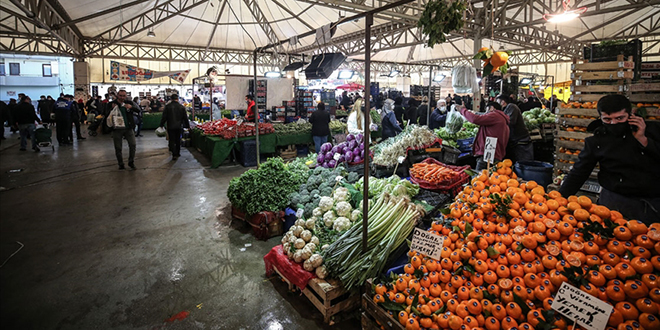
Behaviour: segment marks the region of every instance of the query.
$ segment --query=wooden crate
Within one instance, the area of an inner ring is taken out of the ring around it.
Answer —
[[[539,128],[535,128],[537,129],[530,130],[529,132],[531,140],[534,141],[542,140],[543,138],[541,134],[541,132]]]
[[[395,318],[389,315],[387,311],[377,305],[366,292],[362,296],[362,308],[365,312],[372,320],[372,322],[376,323],[380,325],[379,329],[392,330],[405,330],[405,327],[398,322]]]
[[[381,330],[380,325],[379,327],[378,323],[365,312],[361,312],[361,324],[362,330]]]
[[[638,83],[634,84],[631,84],[629,88],[629,98],[631,102],[636,103],[660,103],[660,83]]]
[[[359,306],[361,297],[357,294],[349,294],[344,288],[340,281],[331,279],[325,280],[314,278],[309,281],[305,289],[301,291],[320,312],[323,315],[325,323],[332,324],[333,316],[344,311],[350,311]],[[276,267],[272,267],[275,271],[288,285],[290,290],[295,290],[294,285],[280,273]]]
[[[571,86],[572,94],[569,100],[580,102],[595,102],[604,96],[611,94],[625,94],[628,86],[635,75],[633,71],[635,65],[630,56],[626,62],[623,55],[618,55],[617,61],[603,62],[595,62],[591,63],[587,62],[579,63],[577,59],[574,59],[571,76],[572,82]]]

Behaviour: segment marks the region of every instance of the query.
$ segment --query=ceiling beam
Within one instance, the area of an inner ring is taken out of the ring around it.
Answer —
[[[294,13],[287,7],[281,4],[279,1],[275,0],[270,0],[273,2],[283,10],[293,17],[294,17],[300,22],[308,28],[310,29],[314,29],[313,27]]]
[[[228,0],[224,0],[226,1],[223,1],[222,5],[219,9],[217,17],[214,25],[209,37],[206,47],[206,52],[209,48],[215,34],[215,32],[218,26],[218,24],[224,11],[226,5]]]
[[[52,29],[50,26],[61,23],[66,21],[47,1],[27,0],[10,0],[12,4],[24,13],[33,23],[35,27],[45,30],[66,45],[77,57],[82,55],[81,39],[78,34],[71,27],[67,27],[58,31]],[[5,4],[1,7],[4,8]]]
[[[86,50],[84,56],[90,56],[100,51],[105,48],[120,42],[141,32],[153,27],[209,1],[210,0],[170,0],[130,19],[115,27],[109,29],[90,39],[104,42],[85,43]],[[94,44],[94,47],[89,46]]]
[[[119,11],[134,6],[138,4],[144,3],[144,0],[137,0],[132,2],[124,4],[119,5],[105,10],[81,17],[77,19],[62,23],[63,24],[54,25],[52,29],[59,29],[68,26],[73,25],[93,19],[106,15],[111,14],[115,14]]]

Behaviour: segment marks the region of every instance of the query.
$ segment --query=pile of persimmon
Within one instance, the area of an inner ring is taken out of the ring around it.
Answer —
[[[390,314],[409,330],[420,329],[573,329],[572,322],[551,310],[553,298],[564,280],[614,307],[608,322],[609,329],[660,329],[660,223],[648,227],[640,221],[624,219],[621,213],[593,203],[586,196],[565,198],[555,191],[547,192],[533,181],[521,183],[511,169],[511,161],[505,159],[490,174],[485,170],[472,180],[456,198],[444,220],[435,221],[429,231],[446,237],[439,261],[410,252],[410,261],[396,280],[376,285],[373,300],[389,310]]]

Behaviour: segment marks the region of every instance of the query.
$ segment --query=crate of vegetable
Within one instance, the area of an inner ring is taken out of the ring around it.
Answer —
[[[464,171],[470,167],[468,166],[460,166],[446,165],[432,158],[428,158],[421,162],[414,164],[410,170],[411,178],[412,182],[419,185],[422,188],[430,190],[445,190],[451,188],[455,183],[466,180],[464,179],[470,176]]]
[[[333,146],[328,142],[323,144],[320,151],[317,155],[317,166],[320,166],[328,168],[334,168],[336,164],[346,162],[352,165],[363,163],[364,151],[363,135],[361,134],[356,135],[348,134],[346,137],[346,141]]]

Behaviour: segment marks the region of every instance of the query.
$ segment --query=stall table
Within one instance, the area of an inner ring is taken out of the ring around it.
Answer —
[[[228,140],[215,136],[207,136],[198,130],[193,130],[191,136],[191,141],[192,145],[205,155],[211,159],[211,168],[218,168],[227,158],[233,149],[238,150],[240,141],[249,140],[255,140],[254,136]],[[265,135],[260,135],[259,138],[260,153],[275,153],[276,149],[276,134],[267,134]]]

